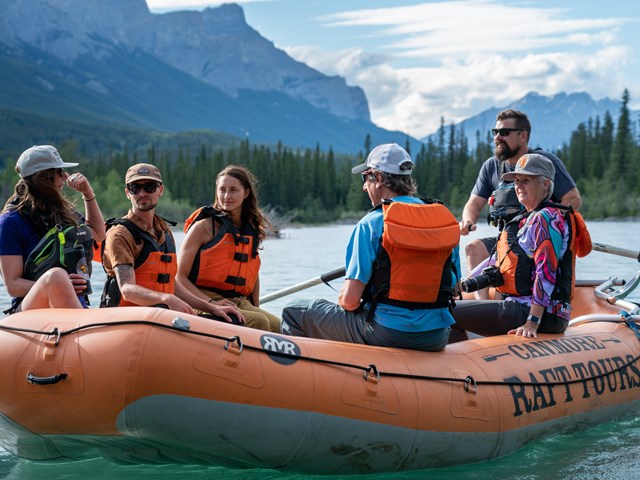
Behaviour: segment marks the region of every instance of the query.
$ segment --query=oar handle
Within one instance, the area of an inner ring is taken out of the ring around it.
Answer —
[[[318,277],[308,280],[292,286],[266,295],[260,298],[260,305],[283,297],[290,294],[324,283],[337,279],[345,275],[345,268],[340,268],[323,274]]]
[[[640,252],[632,250],[600,243],[594,242],[592,244],[592,249],[595,251],[621,256],[625,257],[632,258],[640,262]]]
[[[320,278],[323,282],[327,282],[343,277],[346,273],[346,271],[344,267],[325,273],[320,276]]]

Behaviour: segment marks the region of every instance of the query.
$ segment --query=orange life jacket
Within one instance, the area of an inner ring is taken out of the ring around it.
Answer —
[[[370,301],[375,303],[370,312],[374,309],[376,303],[384,303],[406,308],[418,309],[443,308],[451,305],[453,290],[452,249],[459,244],[460,233],[457,220],[445,206],[436,200],[422,199],[426,203],[414,204],[385,200],[378,208],[382,208],[384,224],[380,250],[374,266],[373,273],[365,292],[365,302]]]
[[[149,234],[127,219],[123,218],[118,220],[111,220],[107,222],[108,228],[117,224],[122,225],[130,232],[137,244],[143,243],[143,248],[134,263],[134,269],[137,285],[162,293],[175,293],[175,279],[177,272],[177,261],[175,244],[172,235],[168,233],[165,234],[165,242],[161,245]],[[100,307],[135,306],[135,304],[123,300],[115,277],[108,275],[103,291]]]
[[[533,274],[535,267],[534,260],[527,255],[518,243],[517,234],[522,220],[530,214],[525,214],[517,217],[508,223],[500,234],[496,245],[497,263],[505,283],[495,289],[501,294],[523,296],[531,295],[533,286]],[[568,302],[572,299],[575,286],[575,256],[584,257],[591,251],[591,239],[585,223],[580,213],[574,212],[572,207],[544,201],[534,212],[546,207],[557,208],[565,211],[564,216],[568,223],[570,237],[566,251],[558,262],[555,287],[551,299]]]
[[[248,226],[238,229],[224,212],[219,211],[210,206],[199,209],[190,216],[185,223],[185,233],[197,221],[204,218],[210,218],[219,225],[219,230],[210,241],[202,245],[196,255],[189,276],[190,281],[199,288],[213,291],[226,297],[249,296],[253,291],[258,278],[261,262],[258,252],[258,237],[257,232]]]
[[[496,288],[498,292],[504,295],[510,295],[525,296],[531,294],[533,285],[532,280],[534,265],[533,260],[528,257],[518,242],[517,234],[519,230],[521,221],[526,218],[529,214],[523,214],[517,216],[505,224],[498,237],[496,245],[496,263],[502,275],[504,283]]]

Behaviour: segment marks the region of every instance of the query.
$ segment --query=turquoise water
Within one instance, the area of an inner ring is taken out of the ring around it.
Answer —
[[[224,480],[274,480],[278,479],[299,480],[325,479],[410,480],[424,479],[451,480],[485,480],[489,478],[504,480],[564,479],[609,480],[640,479],[640,457],[637,452],[640,439],[640,417],[610,423],[571,435],[559,435],[535,442],[513,454],[492,461],[434,470],[368,475],[338,476],[320,476],[289,474],[261,469],[234,470],[225,468],[175,465],[152,466],[146,465],[125,466],[112,464],[100,459],[70,463],[38,463],[21,460],[0,451],[0,477],[10,480],[37,479],[57,480],[114,479],[141,480],[145,479]]]
[[[52,480],[73,479],[162,479],[177,478],[192,480],[201,479],[275,479],[308,480],[319,478],[347,479],[459,479],[472,480],[493,477],[497,479],[631,479],[640,478],[640,457],[637,452],[640,436],[640,417],[623,419],[571,434],[560,435],[537,441],[510,455],[495,460],[469,465],[433,470],[373,475],[334,476],[328,477],[284,473],[260,469],[238,470],[225,468],[184,465],[117,465],[101,459],[64,463],[38,463],[18,459],[0,448],[0,478],[19,480],[44,479]],[[346,225],[283,230],[284,238],[277,240],[268,240],[262,253],[263,265],[261,272],[262,293],[266,294],[318,276],[343,265],[345,245],[352,227]],[[579,279],[601,279],[614,275],[629,279],[640,267],[636,260],[594,252],[576,265]],[[639,249],[640,224],[628,222],[613,223],[596,222],[588,224],[594,241],[630,249]],[[322,297],[335,301],[337,294],[327,286],[320,285],[294,295],[263,305],[270,311],[279,315],[283,306],[294,296]],[[98,266],[92,280],[96,293],[105,277]],[[490,235],[492,231],[481,225],[481,230],[473,238]],[[92,295],[93,304],[97,304],[99,293]],[[634,292],[632,299],[639,301],[640,292]],[[341,281],[334,281],[333,288],[340,289]],[[8,303],[3,288],[0,299]]]

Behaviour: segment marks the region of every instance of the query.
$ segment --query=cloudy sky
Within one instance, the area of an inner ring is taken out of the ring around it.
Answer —
[[[633,108],[640,108],[640,2],[630,1],[575,0],[507,1],[481,0],[426,1],[407,0],[251,0],[235,2],[242,4],[248,24],[293,57],[329,75],[341,75],[350,84],[362,87],[368,99],[373,121],[384,128],[404,131],[419,139],[438,128],[441,116],[448,123],[460,121],[493,106],[502,107],[532,91],[545,95],[585,91],[597,99],[606,97],[620,99],[625,88],[630,90]],[[150,10],[157,13],[182,9],[199,9],[224,3],[199,0],[147,0]]]

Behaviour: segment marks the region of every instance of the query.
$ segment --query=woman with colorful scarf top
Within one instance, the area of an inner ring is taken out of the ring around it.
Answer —
[[[520,158],[513,172],[503,175],[504,180],[515,181],[515,190],[519,200],[526,209],[525,217],[515,220],[515,239],[507,240],[507,231],[501,232],[497,254],[492,255],[500,272],[497,290],[504,296],[502,301],[458,301],[453,313],[456,323],[453,327],[450,343],[466,339],[466,330],[485,336],[497,335],[507,333],[536,338],[538,333],[562,333],[567,328],[571,308],[570,303],[573,258],[568,250],[570,243],[570,222],[566,210],[548,201],[553,190],[554,166],[546,157],[536,154],[527,154]]]

